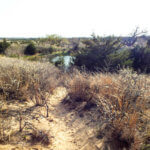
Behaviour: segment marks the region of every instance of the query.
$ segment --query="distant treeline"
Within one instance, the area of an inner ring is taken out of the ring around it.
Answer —
[[[150,73],[150,37],[148,36],[138,34],[138,30],[136,30],[131,37],[114,37],[116,36],[103,37],[97,36],[93,34],[92,37],[86,38],[87,37],[77,38],[63,38],[59,36],[55,35],[51,35],[44,38],[10,38],[1,40],[0,45],[0,53],[6,54],[6,50],[9,46],[11,50],[12,49],[10,45],[17,42],[16,46],[19,47],[19,45],[24,45],[24,50],[23,48],[22,54],[27,55],[33,55],[39,54],[40,58],[46,57],[50,60],[55,57],[58,56],[71,55],[73,59],[70,66],[75,66],[79,68],[94,72],[98,71],[115,72],[122,68],[131,68],[136,71],[140,73]],[[58,64],[59,62],[59,68],[64,65],[63,59],[62,59],[55,63]],[[36,59],[32,57],[32,60],[37,60],[39,57],[36,55]]]

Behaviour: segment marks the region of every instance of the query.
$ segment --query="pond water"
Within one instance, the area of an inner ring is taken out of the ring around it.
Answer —
[[[73,59],[74,57],[68,55],[66,56],[57,56],[52,59],[53,64],[54,63],[60,60],[61,59],[63,59],[64,63],[64,68],[67,69],[68,69],[73,61]]]

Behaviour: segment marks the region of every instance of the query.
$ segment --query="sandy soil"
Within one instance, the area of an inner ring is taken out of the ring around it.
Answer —
[[[83,108],[86,104],[84,102],[77,107],[78,108],[73,108],[69,107],[65,100],[70,100],[67,96],[67,91],[64,87],[59,87],[54,91],[53,95],[49,96],[48,105],[49,109],[48,118],[47,115],[46,107],[36,106],[31,102],[19,103],[15,101],[8,104],[4,103],[0,103],[3,120],[0,120],[1,125],[5,123],[5,134],[8,133],[10,142],[5,145],[0,145],[0,150],[106,150],[110,149],[113,150],[117,150],[109,147],[109,143],[105,143],[102,139],[98,139],[96,136],[99,129],[104,125],[101,117],[99,112],[94,108],[89,111],[84,111],[83,113]],[[46,146],[39,143],[30,144],[27,139],[30,139],[30,135],[27,134],[34,130],[37,131],[44,131],[48,136],[51,142]],[[22,122],[21,121],[22,132],[18,132],[20,124],[19,122],[20,116],[21,116]],[[150,118],[150,112],[148,109],[144,118]],[[23,135],[27,135],[24,140],[21,138],[25,136]],[[2,125],[0,127],[2,130]],[[21,115],[19,115],[20,111]]]
[[[21,110],[22,111],[24,115],[22,115],[23,124],[25,124],[25,122],[29,122],[33,126],[37,128],[35,129],[40,131],[44,130],[49,136],[51,141],[49,146],[43,146],[39,144],[33,145],[29,145],[24,142],[17,141],[19,142],[9,145],[0,145],[0,150],[27,150],[25,149],[33,150],[31,149],[38,150],[42,150],[46,149],[53,150],[95,150],[99,149],[102,145],[102,141],[97,139],[95,136],[98,127],[96,122],[93,117],[94,117],[94,114],[90,113],[84,114],[84,116],[81,112],[79,116],[79,113],[75,110],[71,109],[67,109],[63,103],[62,102],[67,96],[67,92],[65,88],[60,87],[55,90],[53,95],[49,97],[49,104],[48,102],[49,110],[49,117],[46,117],[46,111],[45,107],[34,107],[33,103],[20,104],[16,103],[12,103],[8,105],[3,106],[3,111],[8,114],[8,113],[12,114],[14,113],[15,114],[10,117],[13,118],[14,116],[14,121],[10,122],[11,126],[11,130],[18,130],[19,126],[19,121],[16,121],[16,117],[18,112],[17,110]],[[78,110],[79,112],[79,107]],[[25,130],[24,128],[23,131]]]

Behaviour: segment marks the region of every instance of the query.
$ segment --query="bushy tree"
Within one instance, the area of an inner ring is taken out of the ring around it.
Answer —
[[[27,55],[32,55],[36,54],[36,48],[34,44],[35,43],[32,43],[28,44],[24,51],[24,54]]]
[[[150,73],[150,40],[147,41],[147,45],[144,47],[138,45],[137,40],[138,39],[137,34],[137,29],[134,35],[135,40],[130,43],[130,46],[126,46],[126,42],[125,44],[120,38],[111,37],[101,38],[98,36],[93,35],[92,39],[89,39],[84,41],[85,47],[76,51],[76,53],[74,61],[74,65],[80,67],[84,66],[86,70],[93,71],[99,71],[99,70],[112,72],[125,67],[132,68],[136,71],[142,72],[145,73]],[[131,45],[132,42],[132,47]]]
[[[53,45],[60,46],[63,41],[64,41],[66,40],[61,37],[55,34],[51,34],[53,35],[47,35],[47,37],[45,38],[41,38],[40,41],[41,43],[45,43],[46,42],[50,44],[51,45]]]
[[[52,45],[56,45],[54,44],[59,45],[61,41],[61,37],[60,37],[57,35],[54,34],[52,35],[47,36],[47,38],[48,42]]]
[[[130,58],[131,53],[129,49],[124,49],[126,50],[121,50],[111,54],[110,56],[109,54],[110,63],[109,70],[110,72],[110,70],[113,71],[117,69],[126,68],[124,67],[132,68],[133,66],[133,59]]]
[[[98,36],[93,35],[92,38],[84,41],[85,46],[86,47],[80,50],[79,50],[75,57],[74,63],[75,65],[80,67],[85,66],[85,68],[91,71],[104,70],[107,66],[107,68],[112,64],[108,64],[110,63],[110,55],[114,53],[120,49],[122,45],[120,40],[119,38],[111,37],[102,38]]]
[[[150,48],[148,44],[146,47],[141,47],[137,46],[131,50],[131,55],[129,56],[133,59],[133,63],[132,68],[133,66],[134,70],[141,72],[148,73],[150,73]]]
[[[2,43],[1,41],[0,44],[0,53],[3,54],[4,54],[6,49],[10,46],[10,42],[9,44],[6,40],[7,39],[3,39]]]

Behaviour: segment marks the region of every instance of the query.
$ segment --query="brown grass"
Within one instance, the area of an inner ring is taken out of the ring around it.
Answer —
[[[33,101],[37,105],[46,105],[47,111],[48,113],[48,104],[47,106],[48,95],[53,93],[54,89],[59,86],[65,86],[68,92],[68,99],[64,101],[72,107],[70,108],[78,110],[78,106],[83,106],[83,108],[79,107],[84,111],[90,111],[90,109],[97,109],[101,116],[101,120],[106,124],[105,128],[100,129],[99,133],[102,134],[102,138],[113,147],[117,146],[114,148],[122,150],[124,148],[131,150],[138,150],[144,142],[144,135],[146,142],[149,136],[145,136],[145,132],[148,123],[148,119],[144,119],[144,112],[148,110],[150,102],[149,100],[150,96],[150,77],[147,75],[138,75],[137,73],[130,70],[120,70],[119,74],[99,73],[94,73],[80,72],[79,70],[75,70],[67,74],[61,72],[56,68],[48,63],[32,62],[9,58],[1,57],[0,60],[0,101],[6,101],[6,102],[14,100],[19,102],[24,101]],[[32,136],[33,143],[35,142],[46,143],[48,140],[46,132],[41,132],[35,131]],[[5,132],[4,121],[1,125],[0,138],[0,142],[9,141],[9,136],[5,136]],[[85,103],[85,105],[81,104]]]
[[[34,130],[32,134],[31,132],[31,137],[29,141],[27,142],[29,142],[33,145],[38,144],[36,143],[46,146],[50,144],[50,138],[48,133],[44,131],[40,131],[36,130],[35,132]]]
[[[47,118],[49,109],[47,103],[49,101],[49,97],[53,92],[54,89],[59,86],[59,80],[61,73],[57,68],[48,63],[32,62],[26,61],[19,59],[1,57],[0,60],[0,116],[0,143],[6,144],[14,141],[15,142],[23,140],[22,137],[27,133],[23,133],[26,131],[25,127],[24,118],[28,118],[35,114],[30,115],[30,107],[28,111],[24,102],[31,102],[35,104],[35,106],[45,106],[47,111]],[[49,140],[48,135],[45,131],[39,132],[38,130],[34,130],[31,137],[30,143],[34,144],[39,143],[45,145],[49,145]],[[18,105],[19,106],[11,109],[10,104]],[[19,108],[20,103],[25,106],[23,108]],[[35,107],[31,107],[31,114],[32,112],[32,108],[35,109]]]
[[[79,107],[77,106],[81,104],[78,102],[86,102],[88,106],[89,104],[94,107],[93,103],[97,105],[102,115],[104,121],[107,125],[107,130],[103,131],[106,139],[106,141],[112,141],[112,145],[115,142],[118,149],[122,149],[125,148],[134,150],[140,148],[142,141],[139,135],[141,134],[139,130],[142,120],[143,112],[147,109],[146,106],[149,102],[150,92],[150,78],[145,75],[140,75],[130,70],[122,70],[117,74],[103,74],[101,73],[91,74],[84,72],[80,72],[77,70],[71,74],[66,83],[69,92],[68,94],[70,98],[69,103],[74,108]]]
[[[32,100],[34,101],[36,105],[40,105],[44,104],[44,101],[46,97],[46,93],[52,93],[52,91],[56,88],[59,83],[58,78],[60,74],[60,71],[56,68],[48,63],[31,62],[15,59],[2,57],[0,60],[0,94],[2,99],[5,100],[17,100],[21,101],[26,100]]]

